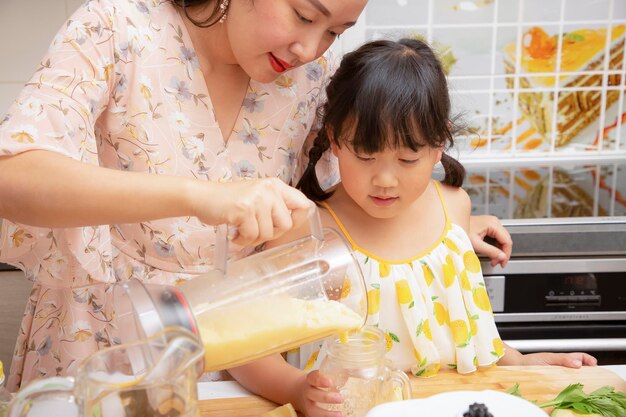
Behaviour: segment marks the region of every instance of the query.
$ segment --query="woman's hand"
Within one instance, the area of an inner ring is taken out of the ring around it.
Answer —
[[[522,357],[522,361],[521,365],[551,365],[562,366],[570,368],[579,368],[582,366],[596,366],[597,362],[596,358],[588,354],[582,352],[562,353],[540,352],[541,353],[524,354]]]
[[[309,200],[299,191],[276,178],[268,178],[257,180],[246,180],[224,183],[214,183],[198,182],[200,186],[191,195],[194,215],[205,223],[214,225],[221,224],[227,224],[234,227],[237,231],[233,238],[233,242],[243,246],[253,246],[263,242],[277,238],[290,229],[301,225],[306,221],[309,210],[313,209],[314,203]]]
[[[319,404],[341,404],[344,398],[337,392],[330,391],[333,385],[332,380],[328,377],[316,370],[309,373],[302,377],[298,384],[296,391],[300,393],[299,404],[296,405],[303,414],[308,417],[342,417],[341,411],[331,411],[326,408],[322,408]]]
[[[512,240],[510,234],[502,225],[497,217],[489,215],[470,216],[470,227],[469,236],[473,247],[476,253],[489,257],[492,266],[499,264],[501,267],[505,267],[510,257],[512,250]],[[496,240],[498,246],[496,246],[484,241],[485,237],[489,237]]]

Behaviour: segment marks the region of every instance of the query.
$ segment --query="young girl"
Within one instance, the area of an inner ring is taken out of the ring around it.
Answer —
[[[386,334],[388,355],[395,365],[418,376],[433,376],[441,369],[455,369],[460,373],[470,373],[481,367],[497,363],[511,365],[534,364],[556,364],[576,367],[582,364],[595,364],[595,359],[583,353],[523,355],[504,345],[497,331],[478,260],[467,234],[471,208],[469,196],[460,188],[464,178],[464,169],[460,163],[444,152],[453,145],[448,87],[439,62],[429,47],[421,41],[405,39],[399,41],[373,41],[346,55],[327,88],[324,125],[309,153],[310,163],[298,185],[305,194],[323,207],[321,214],[324,225],[340,229],[354,249],[365,276],[368,293],[368,324],[376,326]],[[324,390],[332,383],[318,372],[307,373],[290,367],[277,356],[232,370],[232,374],[246,387],[278,402],[291,402],[308,416],[336,415],[319,407],[317,403],[342,402],[339,394]],[[316,163],[329,148],[338,161],[342,182],[329,192],[322,191],[315,174]],[[325,350],[306,345],[292,362],[307,369],[318,367]],[[440,161],[446,173],[441,183],[432,179],[433,169]]]

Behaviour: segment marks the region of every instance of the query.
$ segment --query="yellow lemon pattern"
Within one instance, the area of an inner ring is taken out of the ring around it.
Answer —
[[[309,358],[306,364],[303,369],[306,371],[311,370],[316,362],[320,352],[319,350],[317,351],[315,351]]]
[[[450,239],[448,238],[444,238],[443,242],[447,247],[458,255],[460,255],[461,252],[457,245]]]
[[[493,347],[493,351],[492,354],[498,358],[501,358],[504,354],[504,345],[501,339],[499,338],[494,338],[492,342]]]
[[[409,304],[413,301],[413,297],[410,289],[408,281],[406,279],[402,279],[395,282],[396,291],[397,297],[399,304]]]
[[[448,322],[448,314],[445,308],[442,304],[438,302],[434,302],[433,305],[433,309],[436,320],[440,327],[444,325],[444,323]]]
[[[368,301],[368,315],[378,314],[380,310],[380,289],[375,288],[368,291],[367,295]]]
[[[446,256],[446,261],[443,266],[444,284],[446,288],[450,287],[454,282],[456,278],[456,273],[452,259],[450,255]]]
[[[466,322],[463,320],[454,320],[450,322],[450,328],[452,332],[454,342],[457,347],[464,347],[468,342],[471,335]]]
[[[400,343],[400,340],[397,335],[392,332],[386,332],[385,335],[386,351],[388,352],[392,349],[394,342],[396,343]]]
[[[380,262],[379,265],[379,273],[381,278],[388,277],[391,269],[389,264],[384,262]]]
[[[463,261],[466,269],[470,271],[471,272],[476,273],[480,272],[480,264],[479,260],[477,256],[473,250],[469,250],[464,253],[463,257]]]
[[[472,294],[475,305],[480,309],[488,312],[492,312],[488,295],[487,290],[483,287],[477,287],[472,290]]]
[[[471,286],[468,275],[467,274],[467,269],[464,269],[460,274],[459,276],[462,289],[467,291],[471,290]]]
[[[424,279],[428,287],[429,286],[430,287],[434,279],[434,276],[431,270],[428,265],[424,263],[422,266],[423,273]]]

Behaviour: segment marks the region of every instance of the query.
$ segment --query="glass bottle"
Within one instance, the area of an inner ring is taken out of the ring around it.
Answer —
[[[409,379],[403,371],[394,368],[386,357],[386,346],[384,333],[376,327],[366,326],[362,330],[342,335],[326,343],[327,352],[320,366],[320,372],[332,379],[335,390],[342,394],[345,401],[341,404],[327,405],[329,409],[343,412],[344,417],[363,417],[372,408],[381,403],[396,400],[405,400],[411,398],[411,388]]]

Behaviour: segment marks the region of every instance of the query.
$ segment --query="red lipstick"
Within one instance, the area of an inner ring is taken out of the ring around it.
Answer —
[[[269,60],[272,67],[276,72],[281,73],[293,67],[293,66],[270,53],[269,54]]]

